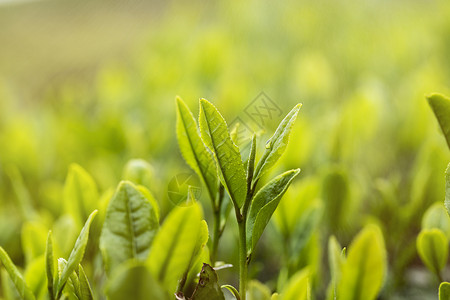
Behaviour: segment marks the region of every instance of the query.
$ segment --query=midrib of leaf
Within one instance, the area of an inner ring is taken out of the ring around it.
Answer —
[[[208,132],[210,132],[210,139],[213,146],[214,150],[216,150],[220,149],[218,147],[223,145],[226,141],[226,140],[227,139],[223,140],[222,144],[216,146],[216,144],[214,140],[213,135],[219,128],[221,124],[217,124],[215,129],[211,132],[210,121],[208,117],[206,112],[205,114],[204,112],[204,116],[206,120],[205,124],[206,123],[208,127]],[[227,189],[230,194],[231,199],[237,204],[236,198],[234,194],[234,192],[231,188],[227,179],[226,176],[221,176],[225,182]],[[224,152],[223,152],[221,157],[219,154],[217,161],[218,166],[221,170],[223,169],[223,165],[221,163],[221,159],[219,159],[219,157],[221,158],[228,153]],[[234,172],[230,178],[230,179],[234,177],[237,172]],[[213,152],[217,153],[217,151]]]
[[[183,229],[181,225],[185,223],[186,218],[188,218],[188,215],[184,214],[179,224],[181,226],[177,226],[176,232],[172,238],[170,245],[170,246],[164,259],[164,263],[161,265],[163,266],[159,272],[158,277],[159,281],[164,281],[165,276],[171,259],[172,259],[172,252],[173,254],[175,248],[178,241],[178,237],[179,237]]]
[[[138,254],[137,253],[137,244],[136,240],[135,233],[136,230],[134,225],[135,221],[132,216],[133,211],[131,207],[131,199],[127,189],[125,192],[128,200],[126,205],[127,209],[126,214],[127,212],[128,227],[129,225],[130,234],[131,238],[132,254],[134,258],[137,258]]]
[[[211,190],[206,177],[205,174],[203,174],[200,161],[195,150],[193,142],[190,136],[190,134],[186,134],[189,132],[188,131],[185,120],[182,113],[180,112],[179,111],[180,117],[181,117],[183,126],[185,130],[187,139],[188,139],[193,155],[198,167],[201,170],[199,170],[200,175],[206,186],[210,197],[210,199],[215,199],[215,195],[214,195],[212,190]],[[202,146],[205,147],[205,151],[208,151],[205,145]],[[199,137],[200,141],[201,141],[200,135],[198,133]],[[205,170],[207,173],[208,168]]]

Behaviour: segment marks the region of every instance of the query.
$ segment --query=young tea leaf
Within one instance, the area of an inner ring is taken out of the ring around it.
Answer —
[[[216,198],[218,184],[217,175],[217,171],[213,155],[203,142],[200,136],[200,133],[193,115],[185,103],[177,96],[177,123],[176,127],[178,143],[183,157],[190,167],[193,169],[206,185],[211,200]]]
[[[26,268],[24,274],[24,279],[30,289],[33,293],[37,299],[42,299],[47,294],[46,290],[46,285],[45,262],[45,256],[41,254],[41,256],[26,264]]]
[[[294,169],[286,172],[276,177],[259,190],[252,201],[247,220],[246,228],[247,234],[247,249],[248,253],[252,252],[280,201],[293,179],[299,174],[300,169]]]
[[[422,229],[429,229],[436,228],[440,229],[445,233],[447,237],[450,237],[450,219],[442,202],[436,202],[427,209],[422,219],[421,225]]]
[[[439,287],[439,300],[450,300],[450,283],[446,282],[442,282]]]
[[[54,276],[55,270],[54,264],[53,245],[52,233],[50,230],[48,233],[45,252],[46,264],[47,285],[49,293],[50,300],[54,300],[54,290],[55,274]]]
[[[331,284],[330,292],[334,295],[328,299],[338,299],[337,290],[337,286],[340,280],[342,270],[342,266],[345,261],[342,254],[342,247],[334,236],[330,236],[328,244],[328,259],[330,267],[331,279]]]
[[[21,299],[26,300],[34,300],[35,297],[31,290],[28,286],[23,277],[18,270],[4,249],[0,246],[0,260],[3,266],[6,270],[16,289]]]
[[[238,147],[231,140],[225,120],[215,107],[205,99],[200,99],[200,114],[199,119],[201,135],[202,139],[209,148],[213,151],[217,164],[217,170],[221,181],[231,198],[235,206],[240,208],[243,204],[246,198],[247,190],[245,170]]]
[[[273,167],[285,150],[287,146],[289,139],[290,132],[295,121],[302,104],[297,104],[287,115],[281,122],[278,127],[273,136],[267,141],[266,145],[266,149],[256,167],[254,176],[253,177],[253,182],[255,182],[265,173],[272,167]]]
[[[437,119],[441,129],[444,134],[447,144],[450,149],[450,99],[443,95],[439,94],[433,94],[427,97],[428,102],[434,113]]]
[[[171,293],[175,293],[178,281],[189,268],[193,254],[195,253],[202,230],[202,213],[201,208],[198,203],[194,203],[186,207],[177,207],[173,209],[167,217],[154,239],[149,256],[146,262],[154,278],[163,284],[167,291]]]
[[[134,261],[128,261],[120,266],[113,272],[111,277],[108,281],[106,288],[106,293],[109,300],[121,300],[125,299],[142,300],[156,299],[161,300],[167,300],[171,299],[144,264]]]
[[[80,290],[81,300],[92,300],[94,299],[92,290],[87,277],[83,269],[80,263],[78,269],[78,274],[80,286]]]
[[[440,277],[440,272],[444,267],[447,261],[448,255],[448,246],[449,240],[441,230],[436,228],[431,229],[425,229],[420,232],[417,238],[417,244],[416,244],[419,255],[422,260],[429,269],[433,273]]]
[[[345,262],[342,266],[342,275],[338,285],[338,294],[340,299],[353,300],[372,300],[376,298],[383,282],[386,271],[386,252],[384,244],[383,236],[380,229],[374,225],[368,225],[357,235],[349,247],[347,258]]]
[[[66,283],[70,276],[75,270],[81,262],[84,255],[85,249],[88,242],[90,225],[91,225],[92,221],[96,215],[98,211],[94,210],[90,215],[80,233],[78,237],[74,247],[65,266],[60,275],[57,287],[56,297],[58,300]]]
[[[302,269],[292,276],[286,284],[281,293],[281,300],[310,300],[310,292],[309,273],[310,273],[308,269]]]
[[[218,276],[214,270],[211,266],[207,264],[203,264],[203,266],[198,283],[190,300],[210,300],[212,299],[217,300],[225,300],[224,295],[218,283]]]
[[[444,203],[448,213],[450,214],[450,162],[445,172],[445,201]]]
[[[151,243],[159,227],[157,210],[154,206],[156,202],[151,203],[139,189],[133,183],[126,181],[122,181],[119,185],[117,190],[110,202],[108,206],[100,238],[100,247],[105,265],[106,270],[109,274],[119,265],[129,259],[136,259],[144,262],[148,255]]]

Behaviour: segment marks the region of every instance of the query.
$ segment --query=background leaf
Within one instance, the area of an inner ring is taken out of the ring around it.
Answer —
[[[448,255],[448,246],[449,240],[441,230],[436,228],[430,229],[425,229],[420,232],[417,238],[417,249],[420,257],[425,264],[429,269],[433,273],[440,277],[440,272],[444,267],[447,261]]]
[[[342,268],[342,276],[338,286],[338,294],[340,299],[353,300],[371,300],[376,299],[382,285],[386,271],[386,255],[383,237],[380,229],[375,225],[367,225],[354,239],[349,247],[347,258]]]
[[[432,109],[436,117],[447,142],[448,147],[450,148],[450,99],[443,95],[439,94],[433,94],[427,97],[428,102]]]
[[[159,226],[158,222],[157,211],[154,206],[156,202],[150,203],[148,199],[139,190],[135,185],[127,181],[122,181],[119,185],[115,194],[111,200],[108,206],[100,238],[100,247],[107,272],[109,274],[120,264],[130,259],[145,261],[149,252],[150,246]]]
[[[217,168],[220,179],[235,205],[240,208],[243,204],[245,200],[247,192],[246,177],[244,166],[242,162],[240,153],[238,148],[231,140],[225,120],[215,107],[205,99],[200,99],[200,114],[199,119],[201,136],[206,145],[213,151],[217,164]]]
[[[307,268],[299,271],[291,277],[285,285],[281,293],[281,300],[310,300],[310,290],[309,275],[309,271]]]

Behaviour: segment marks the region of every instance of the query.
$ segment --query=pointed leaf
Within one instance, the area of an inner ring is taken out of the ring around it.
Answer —
[[[178,281],[189,268],[193,254],[196,250],[197,243],[202,231],[202,212],[198,203],[194,203],[186,207],[177,207],[173,209],[167,217],[156,236],[153,242],[147,262],[147,264],[154,278],[161,282],[168,292],[175,293]]]
[[[450,283],[446,282],[442,282],[439,287],[439,300],[450,300]]]
[[[341,246],[334,236],[330,236],[328,244],[328,258],[330,267],[331,279],[331,292],[333,295],[332,299],[338,299],[337,290],[337,286],[341,276],[342,270],[342,266],[345,260],[342,255],[342,248]]]
[[[420,257],[425,264],[429,269],[429,270],[435,274],[439,277],[440,272],[444,267],[447,261],[448,255],[448,246],[449,240],[441,230],[436,228],[431,229],[425,229],[420,232],[417,238],[417,249]]]
[[[225,300],[224,295],[218,283],[218,276],[214,270],[211,266],[207,264],[203,264],[203,266],[198,283],[191,298],[193,300],[210,300],[212,299],[217,300]]]
[[[64,209],[66,213],[72,216],[77,225],[79,230],[83,224],[84,220],[86,220],[91,212],[96,209],[99,198],[97,187],[95,182],[89,173],[80,166],[76,164],[72,164],[69,168],[69,170],[64,187],[63,193]]]
[[[291,129],[296,119],[302,104],[297,104],[287,115],[281,122],[273,136],[267,141],[265,151],[262,156],[256,167],[254,176],[253,177],[253,182],[255,182],[265,173],[272,167],[273,167],[285,150],[287,146]]]
[[[197,174],[202,180],[206,186],[211,200],[216,199],[218,183],[217,176],[217,171],[213,155],[203,142],[200,136],[200,133],[193,115],[181,98],[177,97],[177,125],[176,125],[178,144],[183,157],[188,164]]]
[[[380,229],[374,225],[368,225],[357,235],[349,247],[347,258],[342,267],[342,274],[341,279],[338,285],[338,294],[340,299],[353,300],[372,300],[376,298],[382,285],[386,270],[386,252],[384,244],[383,236]]]
[[[256,135],[254,134],[252,138],[252,140],[250,152],[247,164],[247,188],[248,190],[251,189],[251,185],[254,173],[255,162],[256,152]]]
[[[89,231],[91,223],[98,211],[94,210],[90,215],[84,226],[81,231],[78,237],[74,247],[70,255],[66,265],[62,271],[59,280],[56,294],[58,299],[64,287],[71,274],[72,274],[81,262],[83,258],[86,246],[87,246],[89,235]]]
[[[16,289],[21,299],[28,300],[34,300],[35,297],[31,290],[26,283],[22,275],[18,270],[4,249],[0,246],[0,261],[6,270]]]
[[[436,117],[447,142],[450,149],[450,99],[443,95],[439,94],[433,94],[429,96],[428,95],[427,99]]]
[[[92,300],[94,299],[92,290],[87,277],[80,263],[78,270],[80,286],[80,291],[81,299],[84,300]]]
[[[53,248],[53,244],[52,233],[50,230],[48,233],[45,252],[46,264],[47,285],[50,299],[53,300],[54,298],[54,290],[55,274],[54,276],[55,270],[54,263]]]
[[[217,171],[221,181],[231,198],[235,206],[240,208],[243,204],[245,200],[247,192],[246,178],[244,166],[242,162],[238,147],[232,141],[225,120],[215,107],[205,99],[200,99],[200,114],[199,119],[201,135],[202,139],[208,147],[213,151],[217,164]]]
[[[120,264],[130,259],[145,261],[149,252],[150,246],[159,226],[158,219],[154,206],[156,202],[151,203],[139,189],[133,183],[126,181],[122,181],[119,185],[116,192],[110,202],[109,202],[100,238],[100,247],[107,272],[109,274]]]
[[[251,253],[263,232],[282,197],[292,181],[299,173],[301,169],[294,169],[286,172],[276,177],[259,190],[252,201],[247,220],[246,228],[247,234],[247,249],[249,253]]]
[[[281,293],[281,300],[310,300],[310,292],[309,273],[310,273],[308,269],[302,269],[292,276],[286,284]]]

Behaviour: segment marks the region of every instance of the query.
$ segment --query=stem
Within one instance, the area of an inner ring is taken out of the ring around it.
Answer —
[[[219,188],[218,192],[217,205],[214,200],[213,203],[213,211],[214,217],[213,230],[212,247],[210,255],[210,258],[212,266],[214,267],[217,257],[218,248],[219,240],[222,234],[222,231],[220,227],[221,223],[221,212],[223,201],[224,193],[224,189],[223,185],[220,185]]]
[[[241,296],[241,300],[246,300],[246,288],[247,282],[248,264],[248,260],[246,246],[246,225],[245,218],[238,223],[239,229],[239,266],[240,276],[239,292]]]

